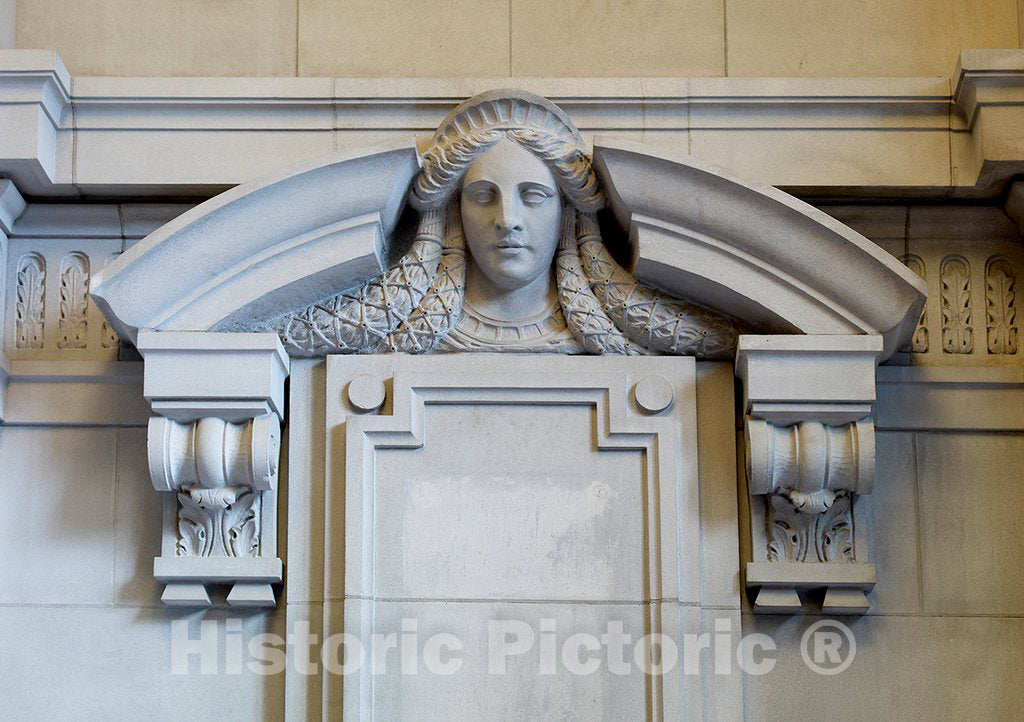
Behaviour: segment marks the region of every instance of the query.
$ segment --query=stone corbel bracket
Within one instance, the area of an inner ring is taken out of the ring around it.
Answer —
[[[746,584],[756,613],[795,613],[803,608],[800,592],[825,589],[822,612],[834,614],[861,614],[870,607],[865,593],[875,585],[875,567],[868,562],[866,522],[859,513],[858,497],[873,490],[875,450],[872,414],[875,397],[875,367],[883,351],[883,339],[876,335],[848,336],[745,336],[740,337],[737,356],[737,373],[744,385],[746,468],[750,499],[750,560],[746,565]]]
[[[138,333],[138,348],[145,360],[144,394],[156,415],[149,422],[148,453],[151,480],[157,491],[166,492],[161,555],[154,560],[154,576],[166,585],[161,600],[171,606],[211,606],[208,585],[231,585],[226,601],[232,606],[275,606],[274,584],[282,582],[283,565],[276,552],[276,493],[284,403],[284,383],[289,371],[289,359],[275,333],[219,333],[145,330]]]

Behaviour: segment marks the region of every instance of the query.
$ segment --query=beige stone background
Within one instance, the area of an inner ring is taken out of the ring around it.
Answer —
[[[257,0],[0,0],[0,48],[11,41],[10,7],[16,6],[15,48],[57,48],[73,76],[332,76],[336,77],[545,76],[856,76],[949,76],[961,49],[1022,47],[1023,0]]]

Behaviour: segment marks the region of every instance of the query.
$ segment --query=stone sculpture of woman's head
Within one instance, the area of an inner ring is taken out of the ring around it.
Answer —
[[[604,205],[604,194],[578,130],[558,107],[537,95],[520,91],[492,91],[469,99],[450,112],[434,135],[409,194],[410,204],[420,212],[419,231],[410,251],[385,274],[355,290],[282,318],[281,333],[290,350],[301,353],[386,351],[409,352],[484,350],[643,354],[651,352],[721,356],[730,354],[736,331],[730,323],[705,309],[670,299],[636,281],[613,260],[602,242],[596,214]]]

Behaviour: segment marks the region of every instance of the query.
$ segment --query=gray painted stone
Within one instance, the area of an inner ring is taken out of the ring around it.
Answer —
[[[769,634],[778,643],[777,666],[765,676],[748,676],[744,681],[744,707],[747,720],[887,719],[1008,719],[1017,717],[1024,673],[1017,661],[1024,638],[1024,619],[998,618],[921,616],[870,616],[843,619],[855,636],[858,652],[848,669],[830,678],[811,671],[800,657],[800,636],[821,617],[809,616],[785,619],[760,616],[743,616],[744,631]]]
[[[115,477],[115,429],[47,429],[0,427],[0,496],[0,602],[7,604],[110,604],[113,598],[115,515],[113,501]]]
[[[1006,561],[1024,556],[1024,521],[1016,505],[1006,500],[1014,498],[1024,463],[1024,437],[1020,434],[966,433],[922,433],[917,435],[917,468],[920,499],[920,524],[924,613],[964,615],[1024,615],[1024,568]]]

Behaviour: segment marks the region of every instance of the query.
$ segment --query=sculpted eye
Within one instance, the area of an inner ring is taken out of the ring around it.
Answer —
[[[495,200],[495,194],[493,190],[484,188],[484,189],[473,190],[469,195],[471,200],[475,203],[482,205],[489,204]]]
[[[543,190],[538,188],[529,188],[522,191],[521,198],[526,205],[534,206],[542,204],[552,197],[550,194]]]

